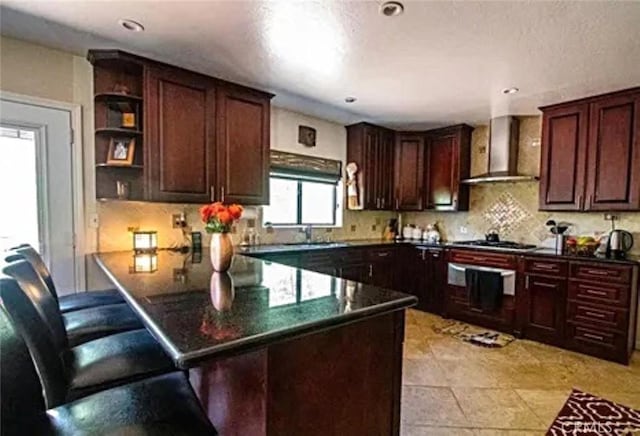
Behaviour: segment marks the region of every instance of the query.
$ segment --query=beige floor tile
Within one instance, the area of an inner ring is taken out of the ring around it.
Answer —
[[[422,426],[417,426],[405,425],[401,427],[401,436],[476,436],[477,434],[475,430],[471,429],[444,427]]]
[[[471,360],[462,360],[458,361],[450,360],[441,360],[437,359],[449,385],[453,387],[460,387],[497,388],[505,385],[501,375],[501,365],[496,364],[492,365],[486,362],[475,362]]]
[[[501,349],[487,349],[462,342],[458,339],[434,332],[433,326],[444,322],[440,317],[413,310],[408,312],[404,351],[403,398],[402,407],[403,435],[442,435],[523,436],[542,435],[562,407],[572,388],[577,388],[633,408],[640,409],[640,353],[636,352],[629,367],[526,340],[518,340]]]
[[[427,340],[425,339],[416,339],[412,337],[412,338],[405,339],[403,356],[406,358],[415,359],[433,359],[434,357],[432,353]]]
[[[581,354],[555,347],[527,340],[517,340],[518,345],[526,350],[531,354],[535,356],[538,361],[543,364],[559,364],[567,366],[581,366],[589,361],[590,357]]]
[[[403,386],[402,398],[401,415],[402,423],[408,425],[446,426],[453,427],[470,427],[456,400],[452,392],[449,388],[414,386]]]
[[[504,386],[516,389],[547,389],[551,390],[566,389],[572,388],[576,382],[574,374],[570,368],[564,365],[558,364],[539,364],[535,363],[530,365],[525,364],[503,365],[504,370],[501,375]]]
[[[561,390],[527,389],[517,389],[516,392],[543,423],[548,428],[555,419],[571,393],[570,389]]]
[[[403,385],[418,385],[438,387],[441,386],[449,386],[448,382],[438,362],[432,358],[429,360],[405,358],[403,362]]]
[[[464,414],[473,427],[485,428],[542,430],[546,428],[544,424],[532,411],[517,393],[511,389],[453,388],[454,394]]]

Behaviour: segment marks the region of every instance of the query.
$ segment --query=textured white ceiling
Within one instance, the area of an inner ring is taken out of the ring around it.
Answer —
[[[274,92],[276,104],[345,123],[363,119],[397,127],[423,127],[461,122],[477,123],[504,114],[535,114],[539,105],[640,85],[640,1],[616,2],[477,1],[473,2],[405,2],[405,14],[391,19],[378,14],[379,1],[108,1],[24,1],[2,0],[1,33],[81,53],[92,47],[115,47]],[[127,32],[117,24],[118,18],[132,18],[145,24],[144,33]],[[502,88],[519,86],[520,94],[503,96]],[[357,103],[346,105],[345,96],[357,96]]]

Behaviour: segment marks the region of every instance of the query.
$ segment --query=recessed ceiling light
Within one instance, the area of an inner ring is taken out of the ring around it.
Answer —
[[[346,103],[353,103],[358,100],[357,99],[356,97],[348,96],[350,97],[346,97],[345,100]]]
[[[502,90],[502,93],[505,94],[514,94],[518,92],[519,92],[519,88],[515,87],[509,87],[511,88],[506,88]]]
[[[395,1],[387,1],[381,5],[379,10],[381,14],[388,17],[397,16],[404,12],[404,7],[402,3]]]
[[[135,32],[142,32],[145,30],[144,26],[140,23],[136,21],[129,19],[121,19],[117,22],[127,30]]]

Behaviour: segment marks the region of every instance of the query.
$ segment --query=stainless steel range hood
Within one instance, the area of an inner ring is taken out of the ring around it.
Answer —
[[[519,133],[519,120],[512,116],[502,116],[491,120],[490,126],[489,157],[488,171],[489,172],[460,181],[466,184],[473,184],[503,182],[512,182],[538,180],[538,177],[530,175],[522,175],[517,172]]]

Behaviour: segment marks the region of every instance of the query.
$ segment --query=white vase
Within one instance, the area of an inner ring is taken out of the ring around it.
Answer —
[[[226,272],[231,267],[234,251],[232,240],[229,233],[211,233],[210,252],[210,258],[213,269],[218,272]]]

